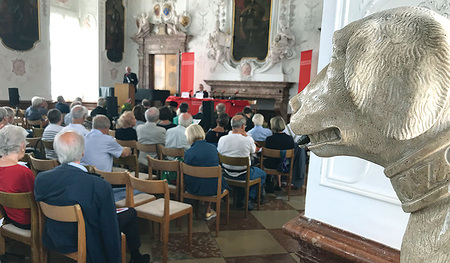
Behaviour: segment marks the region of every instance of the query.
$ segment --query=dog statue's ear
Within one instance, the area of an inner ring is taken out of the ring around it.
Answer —
[[[364,19],[359,28],[354,31],[348,41],[346,52],[346,58],[345,79],[347,88],[350,92],[355,105],[389,138],[404,140],[415,138],[425,132],[437,122],[450,102],[449,94],[450,82],[450,23],[448,19],[443,18],[431,12],[417,12],[412,8],[401,11],[381,13]]]

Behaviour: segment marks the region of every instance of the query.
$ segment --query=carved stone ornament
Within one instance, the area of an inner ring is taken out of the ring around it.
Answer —
[[[116,80],[117,78],[118,73],[118,69],[116,68],[112,68],[110,71],[110,75],[112,80]]]
[[[295,113],[291,120],[292,129],[298,134],[308,134],[312,143],[309,149],[319,156],[326,157],[340,155],[356,156],[373,162],[385,167],[385,173],[390,179],[405,212],[411,212],[401,249],[401,262],[450,262],[450,89],[450,20],[424,8],[404,7],[379,12],[352,23],[334,33],[332,60],[305,89],[289,101]]]
[[[25,66],[25,61],[21,59],[16,59],[12,61],[12,65],[13,67],[12,72],[17,76],[22,76],[26,73]]]
[[[252,60],[253,65],[252,72],[255,74],[263,73],[271,68],[276,64],[281,62],[285,59],[290,59],[294,58],[296,54],[295,49],[296,38],[290,27],[290,23],[292,14],[291,9],[292,7],[291,0],[272,0],[272,13],[277,15],[272,17],[273,28],[270,28],[271,32],[269,42],[269,49],[266,59],[261,61],[254,58],[245,58],[246,61]],[[218,8],[216,12],[216,26],[213,32],[209,35],[208,44],[208,58],[216,61],[210,71],[215,71],[218,64],[222,64],[227,71],[240,73],[240,69],[242,64],[242,60],[235,61],[231,53],[231,44],[233,37],[225,28],[231,27],[232,19],[233,1],[220,0],[217,4]]]

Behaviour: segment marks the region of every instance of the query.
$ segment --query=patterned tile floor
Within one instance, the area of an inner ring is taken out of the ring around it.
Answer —
[[[215,237],[215,219],[208,221],[203,220],[204,206],[200,205],[199,212],[199,219],[194,216],[193,229],[193,245],[190,251],[187,245],[186,220],[182,218],[182,229],[178,228],[175,224],[171,225],[169,240],[169,262],[174,263],[264,263],[293,263],[302,261],[294,254],[298,249],[297,242],[283,233],[282,225],[299,214],[304,212],[305,194],[304,188],[291,191],[291,200],[287,201],[284,187],[281,192],[266,195],[267,201],[259,211],[255,209],[249,213],[248,218],[244,218],[244,210],[236,209],[230,201],[230,222],[225,226],[225,212],[221,214],[219,237]],[[149,230],[150,223],[139,218],[139,224],[141,235],[141,252],[150,254],[153,262],[162,262],[162,243],[155,239]],[[8,242],[6,251],[25,256],[22,260],[12,255],[7,257],[7,263],[18,263],[29,262],[29,249],[25,246],[15,242]],[[64,263],[73,261],[55,253],[51,254],[51,262]]]

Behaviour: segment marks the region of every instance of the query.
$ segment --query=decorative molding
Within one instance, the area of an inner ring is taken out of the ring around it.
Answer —
[[[26,72],[25,68],[26,64],[24,60],[20,59],[16,59],[12,61],[12,72],[17,76],[23,76]]]
[[[265,61],[259,61],[255,58],[247,58],[240,61],[233,61],[231,53],[232,31],[233,16],[231,15],[233,11],[233,0],[220,0],[216,1],[217,9],[215,13],[216,21],[216,26],[214,31],[209,35],[208,52],[208,58],[216,61],[210,71],[214,72],[218,64],[222,64],[225,69],[231,73],[235,73],[240,74],[242,80],[248,80],[248,76],[241,75],[241,67],[245,64],[250,64],[252,68],[252,75],[266,72],[276,64],[281,62],[285,59],[291,59],[295,57],[296,53],[294,48],[296,37],[290,28],[293,15],[293,11],[294,7],[291,0],[272,0],[272,8],[269,45],[269,51]]]
[[[427,0],[418,4],[419,7],[423,7],[431,10],[447,18],[450,18],[450,4],[449,0],[443,0],[443,2],[440,6],[438,3],[438,1],[434,0]]]
[[[48,15],[47,11],[48,9],[48,5],[47,0],[40,0],[42,1],[42,5],[41,9],[42,7],[42,12],[43,16],[47,16]]]
[[[361,167],[360,172],[354,173],[356,176],[352,178],[348,177],[336,175],[336,171],[334,167],[334,162],[338,160],[335,158],[327,158],[322,160],[322,170],[321,174],[320,185],[340,190],[362,196],[394,204],[400,206],[401,204],[397,196],[390,194],[386,192],[380,192],[379,189],[371,188],[361,182],[368,176],[371,163],[367,162],[362,163],[366,167]]]

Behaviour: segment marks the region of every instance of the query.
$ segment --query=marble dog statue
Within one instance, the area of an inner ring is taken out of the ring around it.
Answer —
[[[429,10],[411,7],[402,7],[377,13],[348,25],[334,34],[333,43],[333,53],[331,61],[303,91],[290,100],[290,105],[295,113],[291,120],[291,126],[296,134],[307,134],[311,141],[310,150],[319,156],[326,157],[341,155],[357,156],[385,167],[385,173],[390,179],[405,212],[411,213],[401,248],[401,262],[450,262],[450,54],[450,24],[449,20]]]

